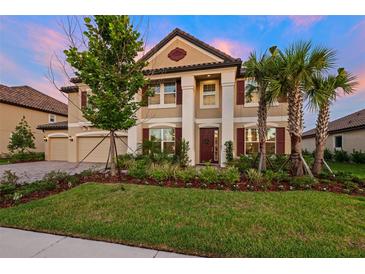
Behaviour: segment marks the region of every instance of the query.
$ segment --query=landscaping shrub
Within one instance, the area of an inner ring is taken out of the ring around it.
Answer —
[[[225,145],[226,163],[229,163],[233,161],[233,142],[231,141],[227,141],[223,144]]]
[[[79,175],[82,177],[86,177],[91,176],[96,172],[91,168],[84,170],[82,172],[81,171]]]
[[[232,185],[240,181],[240,174],[239,170],[235,167],[228,167],[221,170],[219,176],[220,176],[220,180],[227,184],[228,184]]]
[[[332,161],[334,157],[333,153],[327,148],[325,148],[324,153],[324,159],[327,161]]]
[[[0,194],[1,196],[5,195],[12,194],[14,193],[16,189],[16,185],[15,184],[7,183],[1,183],[0,186]]]
[[[43,181],[53,182],[57,184],[61,182],[66,181],[69,179],[70,175],[66,172],[58,170],[59,171],[52,171],[48,173],[43,177]]]
[[[289,164],[288,164],[284,167],[283,168],[283,164],[287,161],[289,156],[282,154],[284,155],[278,154],[272,154],[274,155],[270,155],[269,159],[272,166],[271,168],[269,164],[268,167],[269,168],[275,171],[280,171],[280,169],[285,170],[289,170]]]
[[[342,150],[335,150],[334,155],[334,160],[337,162],[348,162],[350,161],[350,157],[348,153],[346,151]]]
[[[135,160],[134,159],[133,155],[129,154],[125,154],[123,155],[119,155],[118,158],[117,165],[118,163],[118,168],[124,169],[128,169],[133,165]]]
[[[280,171],[276,172],[271,170],[266,170],[263,174],[264,179],[269,182],[289,182],[291,178],[288,173],[284,171]]]
[[[12,163],[15,163],[33,161],[43,161],[45,158],[45,156],[43,152],[20,152],[18,153],[12,154],[9,160],[11,164]]]
[[[262,182],[263,181],[263,177],[262,176],[258,171],[258,170],[251,168],[246,171],[246,176],[249,183],[254,184],[258,184]]]
[[[351,158],[352,162],[356,163],[363,164],[365,163],[365,152],[353,150],[353,152],[351,154]]]
[[[181,167],[185,168],[186,167],[190,164],[190,160],[188,154],[189,149],[190,151],[189,142],[184,139],[182,139],[181,144],[180,142],[178,153],[179,157],[178,161],[180,166]]]
[[[359,187],[358,184],[355,183],[351,181],[345,181],[341,184],[343,184],[344,188],[352,192],[352,191],[356,191]]]
[[[15,174],[17,173],[10,171],[12,170],[5,170],[3,175],[1,179],[0,180],[0,184],[11,184],[16,185],[18,183],[19,179],[19,177]]]
[[[215,183],[217,183],[219,180],[219,173],[217,169],[209,165],[207,165],[200,170],[198,175],[200,180],[204,183],[210,184]]]
[[[128,175],[139,179],[143,179],[147,178],[148,174],[148,170],[149,166],[150,165],[148,160],[144,159],[140,159],[135,161],[128,170]]]
[[[42,181],[37,181],[27,184],[26,184],[19,188],[17,192],[25,196],[35,192],[46,191],[51,191],[57,188],[57,183],[54,181],[48,181],[40,180]]]
[[[303,176],[301,177],[295,177],[290,180],[290,185],[296,188],[309,188],[315,184],[316,183],[317,183],[315,179],[309,176]]]
[[[167,165],[162,165],[152,164],[149,171],[149,177],[157,181],[164,181],[170,179],[169,168]]]
[[[250,155],[241,155],[239,158],[232,161],[231,164],[232,165],[238,169],[241,173],[243,173],[247,170],[251,168],[253,168],[254,164],[254,160],[252,156]]]
[[[196,178],[197,174],[197,172],[195,168],[193,167],[188,167],[184,169],[179,169],[176,171],[175,178],[184,182],[185,183],[191,182],[192,181]]]

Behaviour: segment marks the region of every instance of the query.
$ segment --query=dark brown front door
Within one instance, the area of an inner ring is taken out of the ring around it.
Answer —
[[[207,162],[218,163],[218,128],[201,128],[200,131],[200,162],[202,163]]]

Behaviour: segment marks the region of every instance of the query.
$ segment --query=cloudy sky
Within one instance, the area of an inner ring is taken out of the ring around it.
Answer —
[[[293,41],[302,40],[310,40],[315,44],[333,48],[337,51],[337,62],[339,67],[343,67],[357,75],[359,84],[357,92],[350,96],[342,97],[333,105],[331,118],[334,119],[358,110],[365,108],[365,16],[144,16],[132,18],[142,33],[146,43],[146,49],[150,48],[176,27],[180,28],[227,53],[245,60],[251,50],[262,51],[273,45],[284,48]],[[57,62],[55,62],[55,55],[62,57],[62,51],[66,46],[67,42],[60,22],[65,22],[66,18],[61,16],[0,16],[0,83],[11,86],[20,85],[29,85],[64,102],[66,99],[50,82],[46,76],[51,59],[55,64],[56,76],[58,85],[68,84],[63,73],[57,73]],[[313,127],[315,122],[315,113],[310,113],[307,109],[305,117],[305,123],[306,129]]]

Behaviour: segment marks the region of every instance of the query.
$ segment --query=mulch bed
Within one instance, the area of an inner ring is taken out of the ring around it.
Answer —
[[[324,183],[319,182],[311,186],[295,188],[287,182],[273,182],[267,185],[263,184],[254,184],[250,183],[243,177],[240,182],[233,185],[229,185],[222,183],[205,184],[197,180],[188,183],[178,180],[169,180],[161,182],[151,179],[139,179],[123,174],[119,176],[111,176],[106,173],[97,173],[89,176],[80,177],[79,183],[71,185],[67,182],[59,182],[54,190],[34,192],[28,195],[22,197],[16,202],[12,199],[0,199],[0,208],[4,208],[11,207],[18,204],[25,203],[63,192],[77,186],[88,182],[111,183],[118,183],[144,185],[150,185],[163,187],[184,188],[192,188],[218,190],[229,191],[234,191],[267,192],[282,191],[305,190],[312,190],[326,192],[343,193],[358,196],[365,196],[365,192],[356,191],[356,190],[351,191],[344,188],[342,184],[338,182]],[[365,189],[365,181],[361,187]]]

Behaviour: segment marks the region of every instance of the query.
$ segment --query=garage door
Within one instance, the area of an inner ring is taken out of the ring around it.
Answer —
[[[110,140],[108,136],[90,155],[86,157],[87,154],[101,141],[103,137],[78,137],[78,161],[83,160],[86,156],[85,162],[106,162],[108,157],[109,150],[110,144]],[[116,140],[118,154],[125,154],[127,151],[127,137],[121,137],[123,141],[118,138]]]
[[[67,145],[68,139],[67,137],[51,137],[53,138],[49,138],[49,160],[62,161],[67,161],[67,153],[68,149]]]

